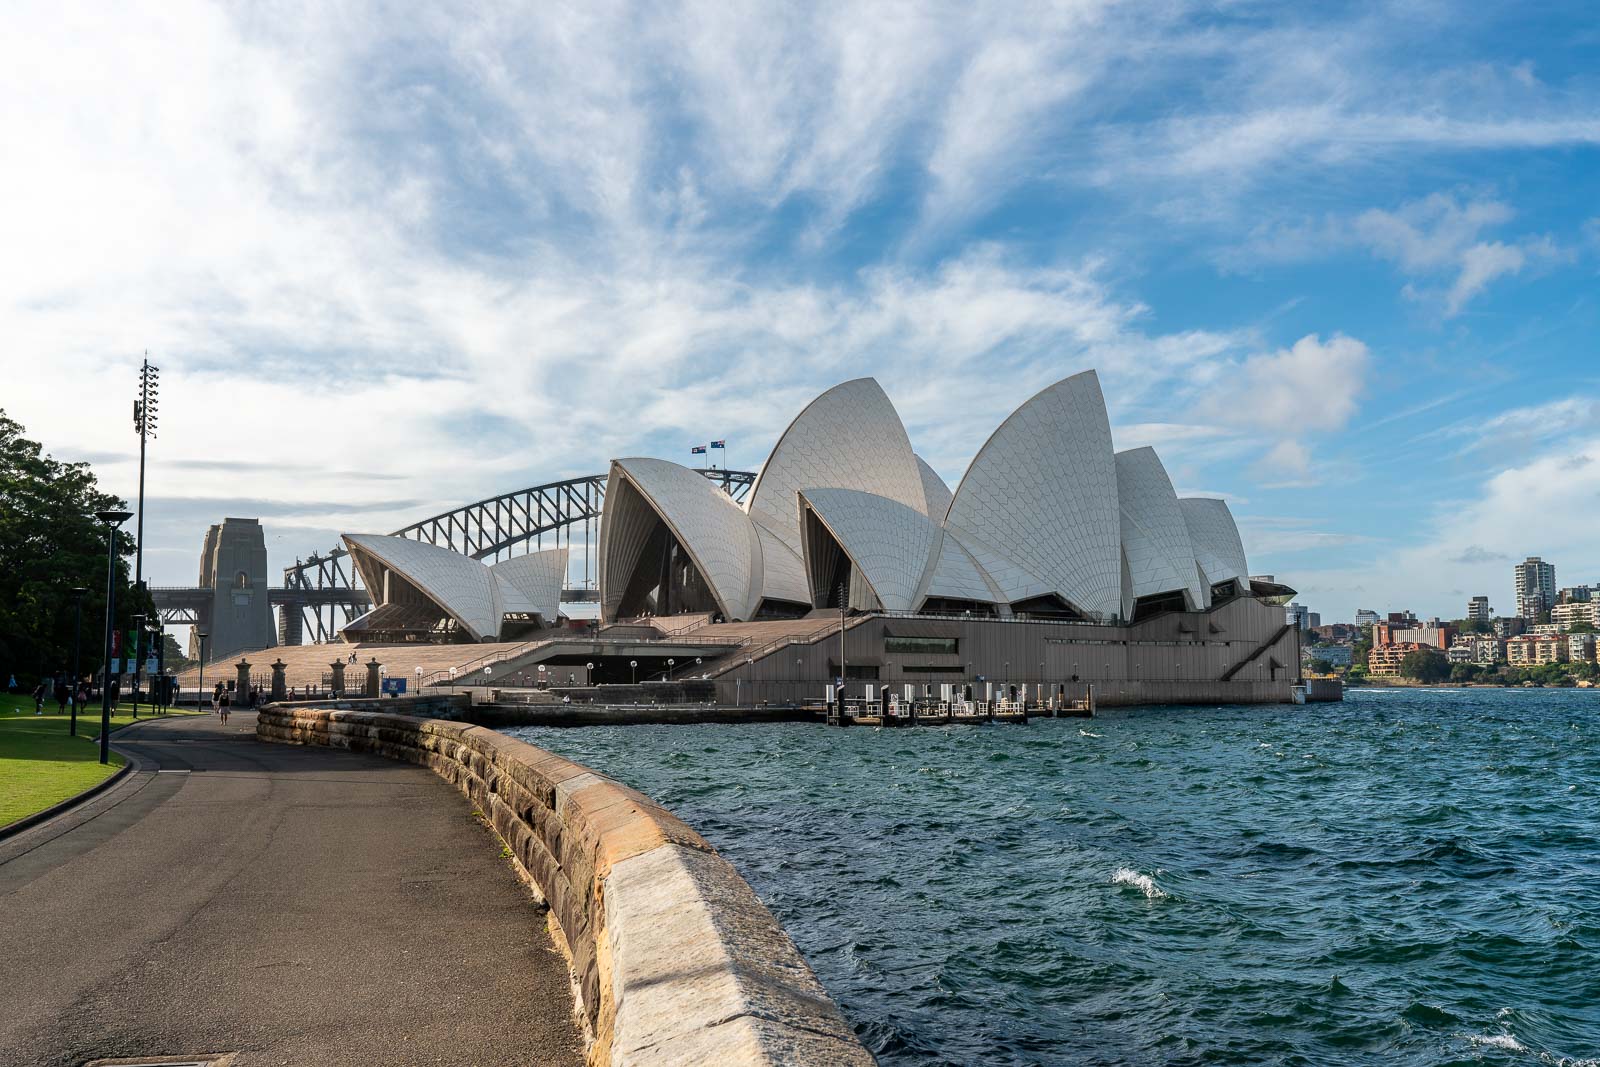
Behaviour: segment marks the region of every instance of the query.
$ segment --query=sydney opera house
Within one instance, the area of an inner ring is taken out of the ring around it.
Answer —
[[[581,662],[584,682],[637,679],[640,667],[681,678],[688,662],[722,701],[746,700],[754,692],[797,697],[838,676],[867,684],[971,684],[985,679],[1055,685],[1099,683],[1136,700],[1284,699],[1298,660],[1297,636],[1287,631],[1280,605],[1292,590],[1252,576],[1228,505],[1220,499],[1180,497],[1152,448],[1116,451],[1097,375],[1088,371],[1063,379],[1023,402],[982,444],[953,492],[917,454],[892,403],[874,379],[838,384],[812,401],[784,431],[741,503],[699,471],[657,458],[618,458],[610,464],[597,545],[600,631],[548,640],[532,655],[557,673]],[[568,549],[537,552],[491,565],[408,538],[351,534],[344,541],[376,607],[344,629],[347,641],[524,641],[558,624]],[[623,678],[605,637],[619,638],[642,627],[673,635],[677,656],[656,644],[623,652],[632,672]]]

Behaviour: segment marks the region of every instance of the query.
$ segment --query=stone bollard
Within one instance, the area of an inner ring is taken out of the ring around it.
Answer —
[[[381,694],[380,664],[375,657],[366,664],[367,675],[366,686],[366,696],[370,698],[378,698]]]
[[[330,665],[332,674],[331,683],[331,695],[337,698],[343,696],[345,683],[344,677],[345,661],[337,660]]]
[[[287,692],[285,671],[286,666],[280,658],[271,665],[272,673],[270,699],[275,703],[286,699]]]
[[[242,657],[236,666],[237,675],[236,688],[232,703],[236,707],[247,707],[250,684],[250,673],[251,665]]]

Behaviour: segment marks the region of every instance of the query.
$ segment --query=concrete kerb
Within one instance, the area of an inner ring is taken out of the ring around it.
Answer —
[[[492,730],[456,722],[390,713],[381,700],[339,702],[347,707],[276,704],[258,710],[258,734],[263,740],[354,749],[427,766],[471,798],[544,900],[571,961],[582,1013],[592,1033],[590,1064],[868,1064],[872,1061],[779,924],[730,864],[690,827],[642,794],[574,762]]]

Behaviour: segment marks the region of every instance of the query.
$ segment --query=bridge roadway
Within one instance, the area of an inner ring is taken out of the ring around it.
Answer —
[[[135,756],[140,766],[104,795],[57,819],[0,843],[0,956],[6,981],[0,1019],[0,1064],[75,1065],[99,1058],[238,1053],[237,1064],[582,1064],[567,966],[554,947],[539,909],[455,790],[425,769],[363,754],[258,743],[253,714],[239,712],[225,729],[213,718],[174,718],[142,724],[117,734],[117,748]]]

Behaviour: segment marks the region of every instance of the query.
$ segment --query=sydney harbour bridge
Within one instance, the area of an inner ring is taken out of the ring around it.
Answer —
[[[497,561],[548,547],[570,547],[568,587],[563,592],[564,602],[596,601],[598,569],[594,553],[607,476],[599,473],[521,489],[469,504],[417,521],[392,533],[482,559]],[[283,568],[283,585],[269,589],[269,603],[278,610],[279,644],[331,641],[345,624],[371,608],[371,596],[356,583],[354,570],[343,547],[334,547]],[[150,589],[164,623],[209,626],[213,589],[200,587],[184,588],[157,587]],[[721,485],[734,499],[742,501],[754,481],[755,473],[704,467],[697,472]]]

